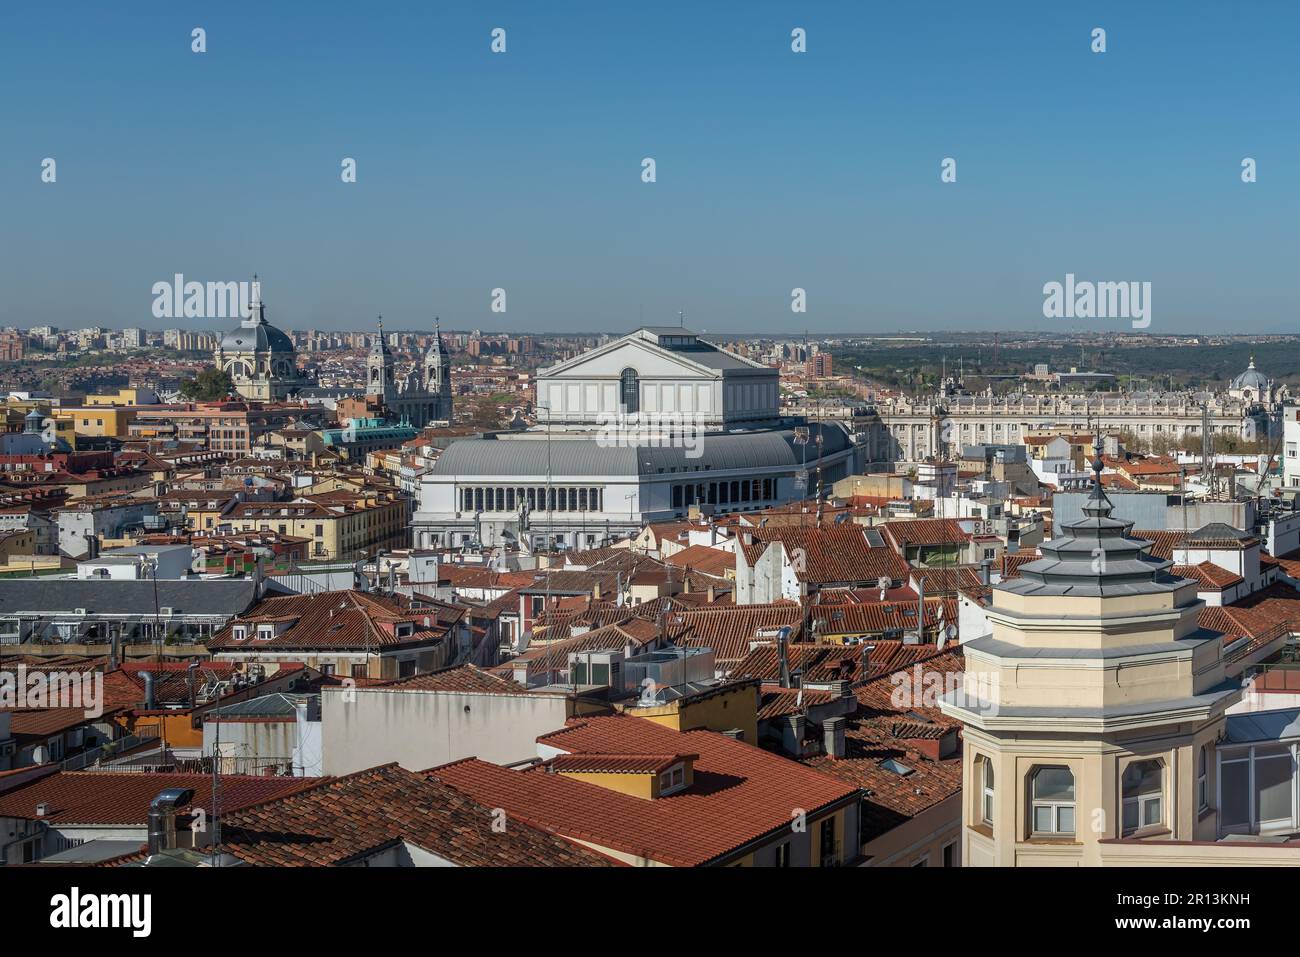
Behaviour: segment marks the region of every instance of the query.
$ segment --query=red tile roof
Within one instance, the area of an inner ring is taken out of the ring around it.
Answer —
[[[420,609],[401,604],[397,600],[352,590],[345,590],[303,595],[280,596],[263,599],[247,613],[235,619],[208,642],[208,647],[217,650],[259,651],[380,648],[435,642],[446,634],[441,609]],[[237,641],[233,636],[233,626],[243,623],[250,626],[257,622],[283,621],[288,619],[298,620],[280,634],[268,639],[252,637]],[[414,635],[397,637],[390,627],[399,622],[414,623]]]
[[[549,762],[551,769],[558,773],[622,773],[645,774],[660,773],[683,761],[699,759],[697,754],[683,754],[641,755],[580,753],[558,755]]]
[[[1209,561],[1205,561],[1195,565],[1174,565],[1169,572],[1179,577],[1192,579],[1198,581],[1198,591],[1219,591],[1241,583],[1245,580],[1240,576]]]
[[[856,788],[753,746],[707,730],[677,732],[644,719],[629,717],[597,717],[570,721],[565,729],[538,738],[539,744],[567,753],[643,755],[689,752],[698,753],[692,786],[668,796],[647,800],[551,772],[547,764],[521,773],[471,759],[425,772],[488,806],[505,808],[508,816],[571,838],[673,866],[696,866],[718,862],[753,840],[790,831],[793,809],[802,808],[809,814],[855,798]]]
[[[273,866],[313,866],[346,864],[400,842],[409,843],[460,866],[610,866],[612,860],[518,821],[506,820],[504,830],[494,826],[498,818],[491,809],[444,785],[391,764],[336,778],[317,779],[306,789],[254,805],[225,817],[222,826],[223,849],[250,864]]]
[[[757,528],[747,531],[759,543],[781,541],[800,581],[821,585],[862,583],[873,584],[881,577],[888,577],[895,581],[906,581],[909,567],[901,555],[892,548],[872,545],[863,526],[845,524],[831,526],[807,527],[794,525]],[[757,551],[753,546],[745,546],[746,558]]]
[[[674,644],[690,647],[707,647],[714,650],[716,663],[738,662],[749,654],[751,642],[772,640],[778,628],[790,626],[792,640],[801,633],[803,612],[799,604],[783,602],[759,605],[722,606],[670,612],[665,623],[666,634]]]
[[[44,803],[48,809],[42,819],[64,825],[145,825],[150,802],[162,791],[171,788],[191,788],[196,793],[190,807],[205,809],[209,816],[213,814],[212,775],[196,774],[57,771],[37,780],[9,789],[0,781],[0,816],[37,820],[36,806]],[[310,786],[309,779],[285,777],[224,776],[220,778],[219,810],[226,812]]]
[[[377,686],[385,689],[402,690],[467,692],[480,692],[504,694],[517,694],[526,693],[526,689],[515,681],[497,675],[471,664],[466,664],[437,671],[384,682]]]

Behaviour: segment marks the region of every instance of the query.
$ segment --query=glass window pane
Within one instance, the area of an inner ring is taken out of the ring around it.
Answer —
[[[1221,768],[1220,785],[1221,789],[1220,822],[1222,827],[1242,826],[1248,823],[1248,767],[1246,762],[1224,763]]]
[[[1144,826],[1152,826],[1161,823],[1161,801],[1158,797],[1145,802],[1144,807],[1144,818],[1143,822]]]
[[[1135,830],[1138,826],[1139,815],[1137,801],[1126,801],[1123,805],[1123,830],[1128,831]]]
[[[1033,785],[1033,795],[1036,800],[1049,801],[1074,801],[1074,783],[1072,774],[1067,767],[1045,767],[1038,769],[1035,773]]]
[[[1074,833],[1074,810],[1073,806],[1062,806],[1058,810],[1059,831],[1063,833]]]
[[[1292,763],[1289,756],[1256,760],[1255,767],[1256,804],[1258,820],[1263,821],[1289,820],[1292,812]]]
[[[1157,761],[1133,762],[1125,768],[1122,781],[1125,797],[1150,794],[1158,794],[1161,790],[1161,777],[1162,765]]]
[[[1048,807],[1035,806],[1034,811],[1034,830],[1037,832],[1050,832],[1052,829],[1052,809]]]
[[[984,784],[985,788],[991,790],[994,788],[995,780],[994,771],[990,761],[983,761],[984,773]]]

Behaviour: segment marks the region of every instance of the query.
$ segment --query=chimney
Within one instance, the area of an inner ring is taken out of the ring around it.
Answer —
[[[991,585],[991,569],[992,559],[983,559],[980,564],[980,573],[981,583],[985,586]]]
[[[200,665],[199,660],[194,660],[188,665],[186,678],[187,686],[189,707],[192,709],[196,706],[196,673]]]
[[[822,720],[823,740],[823,745],[826,756],[841,760],[845,755],[845,719],[842,715]]]
[[[791,688],[791,678],[789,664],[788,640],[791,629],[787,626],[783,626],[779,629],[777,638],[778,642],[779,684],[782,688]]]
[[[865,680],[870,673],[871,665],[871,652],[875,649],[874,645],[864,643],[861,647],[861,671],[860,680]]]
[[[707,590],[707,601],[709,604],[713,604],[716,598],[715,587],[716,586],[710,585]]]
[[[189,804],[195,794],[192,788],[170,788],[160,792],[151,802],[148,813],[148,853],[152,855],[176,848],[176,832],[175,819],[177,807]]]
[[[156,710],[155,685],[154,673],[146,671],[140,673],[144,684],[144,699],[143,706],[144,710]]]
[[[110,652],[108,661],[107,672],[115,671],[119,667],[120,661],[120,634],[115,631],[112,635],[110,641]]]

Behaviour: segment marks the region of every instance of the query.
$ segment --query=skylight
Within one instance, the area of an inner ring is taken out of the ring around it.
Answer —
[[[906,776],[913,773],[913,769],[892,758],[884,760],[881,766],[885,769],[900,776]]]

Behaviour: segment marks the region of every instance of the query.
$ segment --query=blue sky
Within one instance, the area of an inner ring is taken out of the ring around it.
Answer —
[[[613,331],[677,321],[715,333],[1081,328],[1083,323],[1042,318],[1043,284],[1073,273],[1081,279],[1152,282],[1152,333],[1295,330],[1300,4],[1287,2],[999,3],[941,2],[695,3],[172,2],[8,4],[0,7],[0,264],[0,325],[179,325],[152,319],[152,284],[178,273],[203,282],[262,276],[269,319],[287,328],[362,328],[383,312],[387,328],[427,327],[435,313],[454,329]],[[1242,157],[1258,161],[1258,183],[1240,182]],[[507,53],[489,52],[492,28],[507,29]],[[791,288],[807,289],[807,313],[790,312]],[[957,159],[957,183],[940,183],[942,158]],[[206,29],[208,53],[191,53],[190,30]],[[340,182],[342,158],[357,159],[358,182]],[[792,28],[806,28],[808,53],[790,51]],[[1090,52],[1090,31],[1107,29],[1107,53]],[[657,183],[641,182],[641,158],[656,159]],[[57,183],[40,182],[44,157],[57,160]],[[494,287],[506,289],[506,314],[489,310]]]

